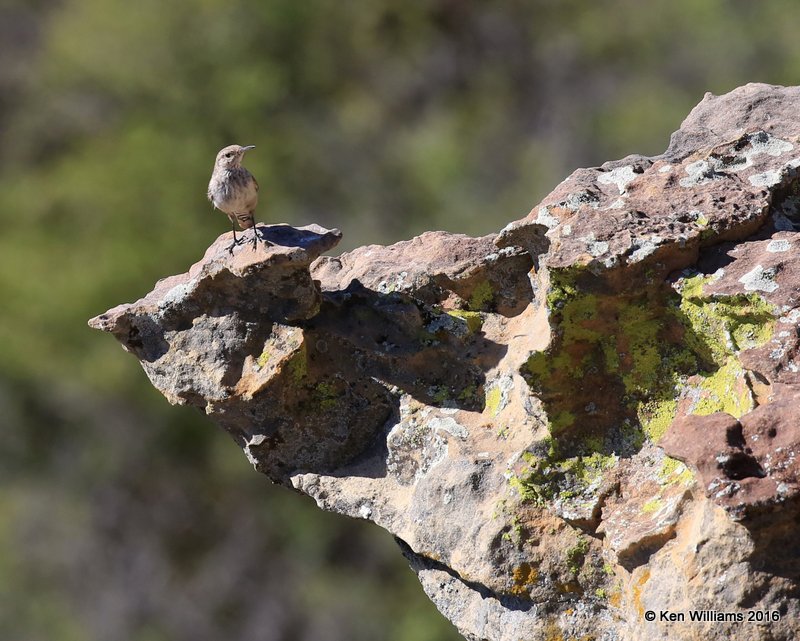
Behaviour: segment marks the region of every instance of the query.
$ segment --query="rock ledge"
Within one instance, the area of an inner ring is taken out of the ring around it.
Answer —
[[[430,598],[469,640],[570,639],[763,639],[788,641],[800,637],[800,482],[800,264],[800,89],[751,84],[723,96],[705,95],[658,158],[635,156],[574,172],[524,218],[482,239],[436,231],[387,247],[372,245],[335,257],[319,256],[337,244],[341,233],[317,227],[262,226],[274,246],[226,254],[224,234],[187,273],[161,280],[147,297],[94,318],[90,325],[113,334],[140,360],[151,381],[172,402],[197,406],[234,437],[258,471],[313,498],[321,508],[372,521],[394,534]],[[691,609],[743,614],[744,622],[688,621]],[[647,610],[685,613],[686,623],[647,622]],[[769,626],[747,621],[751,609],[771,613]]]

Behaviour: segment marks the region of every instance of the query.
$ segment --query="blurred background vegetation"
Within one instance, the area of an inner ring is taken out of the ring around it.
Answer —
[[[573,169],[634,153],[659,154],[682,119],[707,90],[720,94],[751,80],[794,85],[800,75],[799,9],[796,0],[521,1],[407,0],[0,0],[0,298],[0,476],[0,638],[18,641],[272,641],[447,641],[458,636],[427,600],[387,534],[373,526],[318,511],[308,500],[271,485],[253,471],[229,438],[191,409],[169,407],[114,340],[87,329],[85,319],[146,293],[157,278],[184,270],[228,224],[204,199],[215,151],[228,143],[256,144],[246,163],[261,183],[261,220],[341,227],[344,247],[396,241],[432,228],[484,235],[521,216]]]

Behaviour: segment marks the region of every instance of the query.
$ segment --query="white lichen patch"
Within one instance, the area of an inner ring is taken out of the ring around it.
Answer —
[[[635,239],[632,245],[633,251],[630,256],[628,262],[633,263],[640,261],[654,253],[659,246],[663,243],[663,238],[659,236],[655,235],[647,239]]]
[[[775,268],[770,268],[764,269],[761,265],[757,265],[756,267],[746,274],[739,278],[739,282],[745,285],[745,291],[757,291],[769,293],[773,292],[778,289],[779,285],[775,282],[776,272]]]
[[[671,164],[667,164],[659,168],[658,172],[661,173],[667,173],[671,172],[673,168]]]
[[[602,259],[602,264],[605,268],[609,269],[614,267],[620,263],[620,256],[618,255],[612,254]],[[591,269],[592,265],[589,266]]]
[[[791,243],[785,239],[777,239],[769,242],[766,248],[766,251],[772,253],[776,253],[789,251],[791,247]]]
[[[559,220],[553,216],[550,212],[548,207],[544,206],[539,208],[537,216],[536,223],[541,224],[552,230],[559,224]]]
[[[582,191],[569,194],[566,200],[562,203],[564,207],[572,211],[577,211],[582,206],[586,205],[595,209],[598,207],[598,196],[588,191]]]
[[[625,193],[628,184],[635,179],[637,175],[634,170],[633,165],[621,167],[600,174],[597,179],[598,183],[603,184],[616,185],[620,194]]]
[[[407,272],[403,271],[398,274],[391,280],[385,280],[380,282],[377,289],[382,293],[389,293],[407,288],[410,284],[406,282]]]
[[[192,279],[187,282],[179,284],[168,290],[159,303],[159,309],[162,310],[171,306],[171,305],[181,303],[193,291],[197,284],[197,279]]]
[[[388,454],[386,461],[387,471],[402,484],[407,485],[426,476],[432,468],[448,456],[448,438],[438,427],[444,426],[457,432],[465,429],[450,418],[438,418],[428,419],[433,409],[413,400],[410,396],[404,395],[400,400],[400,421],[391,428],[386,441]]]
[[[625,204],[625,200],[622,198],[617,198],[607,206],[603,210],[619,209],[623,208]]]
[[[589,243],[587,248],[590,255],[594,257],[598,257],[602,255],[608,251],[609,247],[608,242],[604,241],[597,241]]]
[[[684,166],[687,176],[680,179],[679,183],[681,187],[688,188],[705,184],[726,177],[722,171],[723,167],[721,162],[714,158],[707,160],[699,160]]]
[[[496,263],[501,259],[512,255],[518,251],[516,247],[506,247],[498,250],[485,256],[483,260],[487,263]]]
[[[796,324],[800,323],[800,308],[795,308],[797,309],[793,309],[778,319],[778,322],[786,324],[796,325]]]
[[[724,268],[720,267],[708,277],[708,284],[714,283],[718,281],[724,277],[725,273]]]
[[[775,157],[782,155],[794,149],[794,145],[787,141],[772,136],[765,132],[759,132],[751,135],[750,140],[751,148],[743,152],[749,163],[753,157],[762,154],[766,154]]]
[[[750,147],[742,150],[741,155],[732,162],[728,161],[729,167],[731,171],[739,172],[753,166],[755,158],[760,155],[765,154],[773,157],[777,157],[794,149],[793,145],[787,141],[774,137],[764,131],[754,133],[748,136],[748,140]]]
[[[469,334],[469,329],[467,323],[462,320],[447,313],[443,313],[434,317],[432,321],[425,326],[426,331],[434,335],[443,330],[456,336],[465,336]]]
[[[438,430],[446,432],[460,439],[466,439],[468,435],[468,431],[466,427],[459,423],[451,417],[447,416],[445,417],[434,417],[429,420],[427,426],[432,430]]]
[[[709,182],[723,178],[730,172],[738,173],[753,166],[755,157],[764,154],[776,157],[793,150],[794,146],[789,142],[776,138],[765,132],[758,132],[748,136],[749,147],[741,151],[739,155],[720,157],[714,156],[691,163],[684,168],[688,176],[678,181],[681,186],[687,188],[705,184]],[[780,182],[780,172],[769,171],[749,177],[750,183],[755,186],[764,187],[772,186]]]
[[[486,386],[486,394],[485,403],[486,409],[491,416],[497,416],[501,411],[507,407],[510,401],[510,396],[514,386],[513,376],[505,375],[497,378]]]
[[[751,175],[748,179],[751,185],[758,187],[771,187],[780,183],[781,181],[781,173],[777,171],[769,171]]]
[[[773,360],[779,360],[785,355],[786,351],[784,347],[780,345],[780,347],[774,349],[769,353],[769,358]]]

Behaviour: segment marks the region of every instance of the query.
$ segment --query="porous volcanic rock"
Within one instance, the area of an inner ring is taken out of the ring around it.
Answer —
[[[317,228],[266,227],[285,240],[255,251],[245,245],[228,255],[222,237],[188,273],[160,281],[151,295],[90,320],[91,326],[111,332],[139,359],[151,380],[171,402],[198,406],[236,439],[255,467],[273,481],[312,496],[321,508],[374,522],[393,534],[430,597],[467,639],[494,641],[553,639],[651,640],[718,639],[787,641],[800,638],[800,488],[798,481],[800,374],[800,236],[800,89],[751,84],[723,96],[705,95],[658,158],[630,157],[573,173],[524,218],[483,239],[435,231],[395,245],[363,247],[337,257],[316,257],[336,243],[340,234]]]

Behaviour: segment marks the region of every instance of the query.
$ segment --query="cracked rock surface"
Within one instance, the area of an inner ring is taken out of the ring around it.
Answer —
[[[390,246],[366,246],[337,257],[323,256],[341,237],[339,230],[262,226],[272,245],[226,252],[227,234],[220,237],[187,273],[164,279],[141,301],[116,307],[89,323],[112,334],[139,359],[152,382],[171,402],[197,406],[233,436],[255,467],[273,481],[309,495],[324,509],[374,522],[394,534],[427,594],[469,640],[508,641],[543,639],[800,639],[800,486],[798,479],[800,440],[800,89],[750,84],[723,96],[705,95],[658,158],[635,156],[574,172],[524,218],[482,239],[436,231]],[[684,613],[686,622],[646,621],[648,611]],[[726,613],[728,620],[689,621],[692,609]],[[771,618],[747,621],[755,609]]]

